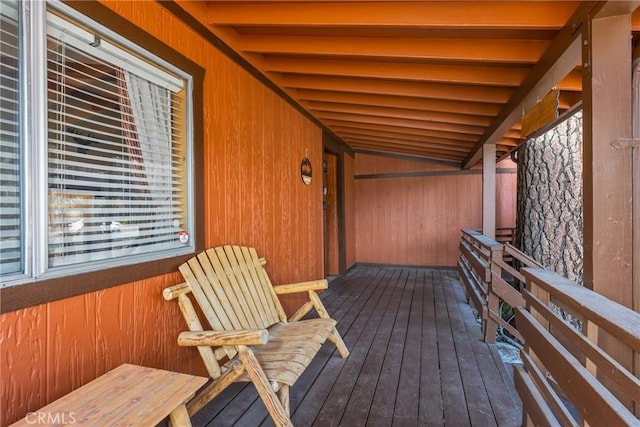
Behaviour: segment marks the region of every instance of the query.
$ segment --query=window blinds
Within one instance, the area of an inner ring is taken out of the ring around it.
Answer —
[[[0,192],[0,274],[5,275],[21,273],[23,269],[22,258],[23,247],[22,226],[22,208],[20,196],[21,178],[20,146],[19,131],[20,122],[19,111],[19,100],[20,94],[19,79],[20,69],[18,36],[19,32],[18,13],[18,1],[1,1],[0,6]]]
[[[185,247],[187,223],[186,200],[184,121],[185,101],[182,81],[99,38],[86,36],[87,32],[49,13],[48,18],[47,66],[48,84],[48,122],[49,268],[181,248]]]

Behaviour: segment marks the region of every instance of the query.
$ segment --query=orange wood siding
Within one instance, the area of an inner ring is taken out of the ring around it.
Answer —
[[[468,175],[454,175],[359,179],[355,179],[356,256],[358,262],[382,263],[408,265],[455,266],[459,255],[458,242],[461,227],[481,227],[481,188],[482,178],[480,174]],[[454,168],[435,164],[423,163],[357,154],[355,165],[356,175],[379,173],[455,170]],[[498,226],[513,226],[515,206],[515,174],[498,174],[498,190],[501,212],[498,216]]]
[[[320,177],[322,153],[321,130],[288,104],[208,43],[156,2],[120,2],[105,3],[120,14],[207,69],[204,84],[205,200],[197,201],[206,205],[206,246],[234,243],[253,246],[268,260],[267,269],[274,282],[282,283],[323,277],[321,179],[314,179],[311,185],[305,187],[300,178],[300,162],[306,154]],[[0,353],[1,401],[0,425],[6,425],[124,362],[198,374],[205,374],[196,350],[179,347],[176,342],[177,334],[186,328],[176,302],[165,302],[160,295],[163,288],[181,281],[180,274],[174,273],[1,315]],[[302,301],[302,297],[293,297],[284,302],[286,310],[291,313]]]
[[[345,238],[345,265],[348,269],[356,263],[356,239],[355,216],[355,194],[354,167],[355,159],[350,155],[345,153],[343,157],[344,173],[344,208],[345,216],[344,220]]]

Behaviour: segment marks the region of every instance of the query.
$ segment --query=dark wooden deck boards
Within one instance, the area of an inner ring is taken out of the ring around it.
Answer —
[[[297,426],[466,426],[515,426],[520,424],[520,403],[513,389],[512,381],[495,347],[482,342],[480,331],[454,271],[420,268],[358,266],[345,275],[335,279],[322,297],[327,309],[338,322],[338,327],[352,355],[342,360],[331,343],[326,343],[309,367],[291,390],[291,407],[293,424]],[[272,422],[252,385],[234,384],[192,418],[194,426],[273,426]]]

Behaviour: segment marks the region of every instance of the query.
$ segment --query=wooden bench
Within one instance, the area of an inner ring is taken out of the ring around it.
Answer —
[[[31,412],[23,419],[15,423],[11,427],[22,427],[36,425],[70,425],[113,426],[155,426],[168,416],[172,426],[178,427],[191,426],[185,403],[193,397],[197,390],[207,382],[206,378],[128,364],[124,364],[77,389],[37,411]]]
[[[342,357],[347,357],[348,351],[341,337],[316,292],[327,288],[326,279],[286,285],[273,286],[264,268],[266,261],[259,257],[254,247],[225,246],[206,250],[178,267],[187,282],[163,290],[164,299],[177,299],[190,331],[181,333],[177,342],[183,346],[196,346],[213,381],[186,406],[190,414],[195,413],[233,382],[252,382],[276,425],[292,425],[289,413],[289,390],[311,361],[326,339],[335,344]],[[287,294],[306,291],[310,299],[288,320],[277,296]],[[208,324],[205,329],[192,302],[196,301]],[[320,317],[300,321],[314,308]]]

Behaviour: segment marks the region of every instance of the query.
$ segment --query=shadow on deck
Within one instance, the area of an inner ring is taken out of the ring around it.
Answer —
[[[511,378],[495,347],[482,342],[480,330],[454,271],[420,268],[358,266],[345,275],[334,279],[322,298],[351,352],[347,359],[340,358],[333,345],[327,343],[291,390],[291,410],[293,423],[297,426],[405,426],[440,425],[515,426],[521,423],[521,404],[514,391]],[[252,385],[234,384],[193,417],[193,426],[252,426],[273,424]]]

